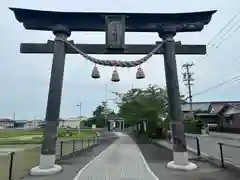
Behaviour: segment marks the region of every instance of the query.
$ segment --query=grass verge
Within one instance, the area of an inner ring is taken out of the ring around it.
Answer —
[[[30,136],[30,132],[25,132],[26,135],[24,136],[29,136],[29,139],[21,139],[23,140],[16,138],[18,137],[14,138],[13,137],[12,135],[10,138],[0,138],[0,145],[13,145],[30,144],[41,144],[43,139],[42,137],[32,137],[31,139],[31,135],[32,136],[40,135],[35,132],[34,132],[35,134],[31,134]],[[61,133],[65,130],[61,129],[59,135],[58,140],[67,140],[82,139],[86,139],[94,136],[97,131],[99,131],[99,129],[93,129],[85,130],[85,129],[80,131],[80,132],[76,130],[71,131],[72,133],[72,135],[70,136],[66,136],[68,135]],[[38,133],[42,134],[41,133],[41,131],[37,130]],[[16,132],[11,132],[14,133]],[[8,131],[7,133],[9,133]]]
[[[0,179],[3,180],[8,180],[9,172],[8,174],[9,170],[10,158],[9,156],[1,155],[0,156]]]
[[[19,151],[14,153],[13,160],[12,179],[15,180],[19,180],[21,179],[28,174],[30,169],[35,166],[39,165],[40,147],[36,147],[36,148],[27,149],[23,151]],[[62,148],[62,156],[67,156],[82,149],[88,148],[89,147],[96,143],[96,141],[80,140],[75,140],[73,144],[73,141],[63,141]],[[10,155],[5,155],[1,156],[0,154],[0,179],[3,180],[8,180],[9,172],[10,159]],[[59,143],[56,148],[56,155],[57,159],[61,158],[60,154],[61,150]]]

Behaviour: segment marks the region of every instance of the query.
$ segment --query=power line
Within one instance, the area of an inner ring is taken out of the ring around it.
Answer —
[[[223,82],[219,83],[216,85],[212,86],[209,88],[205,90],[194,94],[194,96],[200,95],[206,93],[205,91],[209,92],[211,90],[222,86],[230,82],[234,82],[240,80],[240,79],[238,79],[240,76],[237,76],[233,77]],[[235,59],[235,60],[239,60],[240,59],[240,55],[238,55]],[[189,99],[188,95],[187,98],[183,99],[185,100]],[[185,94],[184,96],[186,97]],[[193,95],[192,96],[193,98]]]
[[[233,16],[227,23],[224,27],[220,29],[218,33],[207,43],[207,46],[211,44],[223,31],[234,19],[238,16],[239,12],[237,12],[236,15]]]
[[[233,82],[239,81],[240,79],[240,75],[239,75],[237,76],[236,76],[225,81],[217,84],[217,85],[212,86],[200,92],[193,94],[192,97],[198,96],[206,93],[214,89],[220,88],[221,87],[228,83]],[[189,99],[189,98],[188,96],[185,100]]]
[[[227,37],[223,39],[224,35],[221,39],[223,40],[216,45],[213,47],[218,48],[219,47],[226,41],[234,34],[240,29],[240,25],[238,26],[237,27],[232,33],[228,34],[225,35],[229,35]],[[236,23],[231,29],[231,30],[235,27],[237,26],[234,26],[238,23]],[[239,23],[240,21],[240,20],[238,21]]]
[[[229,38],[224,39],[222,39],[224,40],[216,45],[214,43],[212,45],[212,42],[214,42],[225,29],[233,22],[238,15],[239,15],[240,11],[238,11],[227,23],[224,27],[220,29],[216,35],[207,43],[207,46],[211,46],[208,48],[212,48],[216,49],[228,39]],[[234,25],[230,27],[220,38],[221,40],[230,30],[231,32],[231,30],[239,21],[239,20],[234,24],[232,24]],[[206,55],[202,56],[201,56],[196,60],[201,60],[205,58],[210,54],[208,52]],[[235,30],[231,35],[235,33],[237,33],[235,32],[239,29],[238,26],[236,30],[235,28]]]
[[[240,21],[240,19],[238,19],[223,35],[219,38],[223,41],[221,41],[216,45],[211,43],[217,39],[222,32],[233,22],[238,15],[239,15],[240,11],[238,11],[227,23],[224,27],[220,29],[218,33],[207,43],[207,46],[211,45],[210,48],[218,49],[217,48],[221,45],[234,34],[240,29],[240,26],[237,26],[233,32],[229,35],[228,34]],[[201,95],[208,92],[212,90],[220,87],[230,82],[234,82],[239,80],[240,76],[236,76],[228,80],[213,86],[205,90],[198,93],[192,94],[194,95],[189,95],[185,100],[189,99],[190,97],[190,101],[193,96],[196,96]],[[199,57],[199,59],[204,59],[209,54],[208,52],[205,56]],[[227,38],[223,38],[227,35]]]

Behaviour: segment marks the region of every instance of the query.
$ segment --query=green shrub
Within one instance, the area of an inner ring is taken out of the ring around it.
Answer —
[[[193,121],[185,121],[184,124],[184,128],[186,133],[199,134],[201,134],[202,123],[201,122],[192,120]]]
[[[59,131],[58,133],[58,137],[65,137],[66,136],[66,132],[64,131]]]

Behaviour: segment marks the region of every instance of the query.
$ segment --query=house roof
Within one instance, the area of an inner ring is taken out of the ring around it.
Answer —
[[[16,122],[14,120],[6,118],[0,118],[0,122]]]
[[[210,103],[208,102],[195,102],[193,103],[192,104],[192,110],[195,111],[202,111],[204,112],[209,111]],[[190,103],[184,103],[186,104],[182,104],[181,107],[182,111],[190,111]]]
[[[215,113],[195,113],[196,116],[209,117],[213,117],[218,115]]]
[[[223,110],[226,106],[227,105],[235,105],[240,106],[240,101],[212,101],[208,102],[194,102],[192,103],[193,111],[199,111],[203,112],[216,113],[216,114]],[[186,103],[181,105],[182,111],[190,111],[190,103]]]
[[[211,105],[211,109],[210,113],[218,113],[227,105],[225,104],[220,103],[222,104],[220,104],[216,103],[212,103]]]
[[[224,116],[229,116],[231,115],[240,113],[240,103],[238,102],[214,102],[212,103],[211,103],[210,107],[210,111],[205,113],[199,112],[200,113],[195,113],[196,116],[215,116],[219,114],[219,113],[223,113]]]
[[[235,114],[239,114],[240,112],[240,106],[233,105],[229,105],[228,107],[223,113],[224,116],[227,116]]]
[[[211,112],[218,113],[222,111],[226,108],[226,106],[232,105],[236,106],[234,105],[240,105],[240,102],[238,101],[227,101],[225,102],[211,102]]]

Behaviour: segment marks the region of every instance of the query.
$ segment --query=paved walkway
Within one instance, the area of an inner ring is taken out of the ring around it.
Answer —
[[[93,180],[97,179],[112,180],[118,180],[122,179],[127,180],[137,180],[141,179],[152,180],[156,180],[158,179],[149,168],[146,162],[137,145],[129,136],[124,134],[120,132],[116,133],[116,134],[121,137],[117,140],[98,156],[80,171],[74,180]]]

